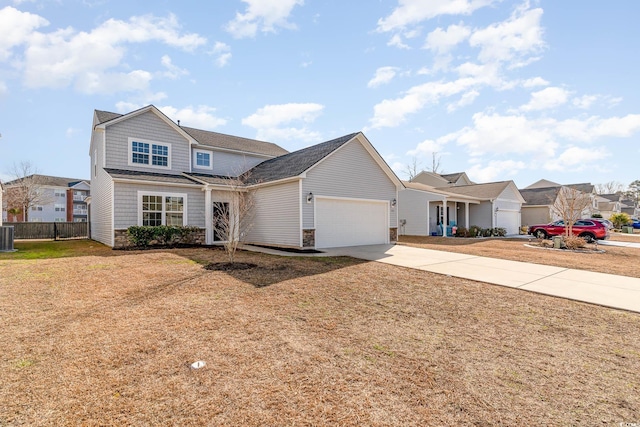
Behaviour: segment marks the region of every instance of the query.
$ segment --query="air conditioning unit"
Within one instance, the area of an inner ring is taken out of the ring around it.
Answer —
[[[0,226],[0,252],[10,252],[14,251],[14,226]]]

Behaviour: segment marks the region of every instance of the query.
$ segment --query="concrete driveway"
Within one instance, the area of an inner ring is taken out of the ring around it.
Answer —
[[[372,245],[364,246],[326,249],[323,255],[336,256],[341,255],[416,269],[456,277],[468,279],[540,293],[629,311],[640,312],[640,279],[601,273],[476,256],[396,245]]]

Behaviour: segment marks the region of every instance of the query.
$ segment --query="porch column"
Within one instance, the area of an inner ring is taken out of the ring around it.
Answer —
[[[465,228],[468,230],[470,226],[469,217],[469,202],[465,202]]]
[[[205,191],[205,233],[206,237],[205,241],[207,245],[213,244],[213,229],[212,206],[212,197],[210,188],[206,188]]]
[[[447,234],[447,228],[449,223],[448,212],[448,208],[447,210],[448,205],[447,200],[445,197],[443,200],[443,213],[442,211],[443,220],[442,225],[443,237],[448,237]]]

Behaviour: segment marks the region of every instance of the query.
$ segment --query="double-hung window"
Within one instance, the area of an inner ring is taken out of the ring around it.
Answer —
[[[186,224],[186,219],[185,215],[187,194],[150,193],[138,192],[139,206],[139,224],[143,226],[158,226],[162,225],[173,226],[182,226]]]
[[[167,143],[161,143],[152,141],[130,138],[129,139],[129,165],[133,166],[140,165],[166,169],[170,168],[171,156],[171,145]]]
[[[194,167],[202,169],[212,169],[212,155],[211,151],[196,149],[194,151]]]

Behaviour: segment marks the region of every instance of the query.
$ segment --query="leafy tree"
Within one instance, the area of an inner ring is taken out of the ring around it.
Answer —
[[[627,191],[624,193],[625,197],[626,197],[634,201],[637,207],[639,200],[640,202],[640,180],[635,180],[629,184]]]
[[[631,219],[629,215],[625,213],[618,213],[611,215],[610,220],[614,225],[614,227],[619,229],[620,228],[625,225],[631,222]]]

